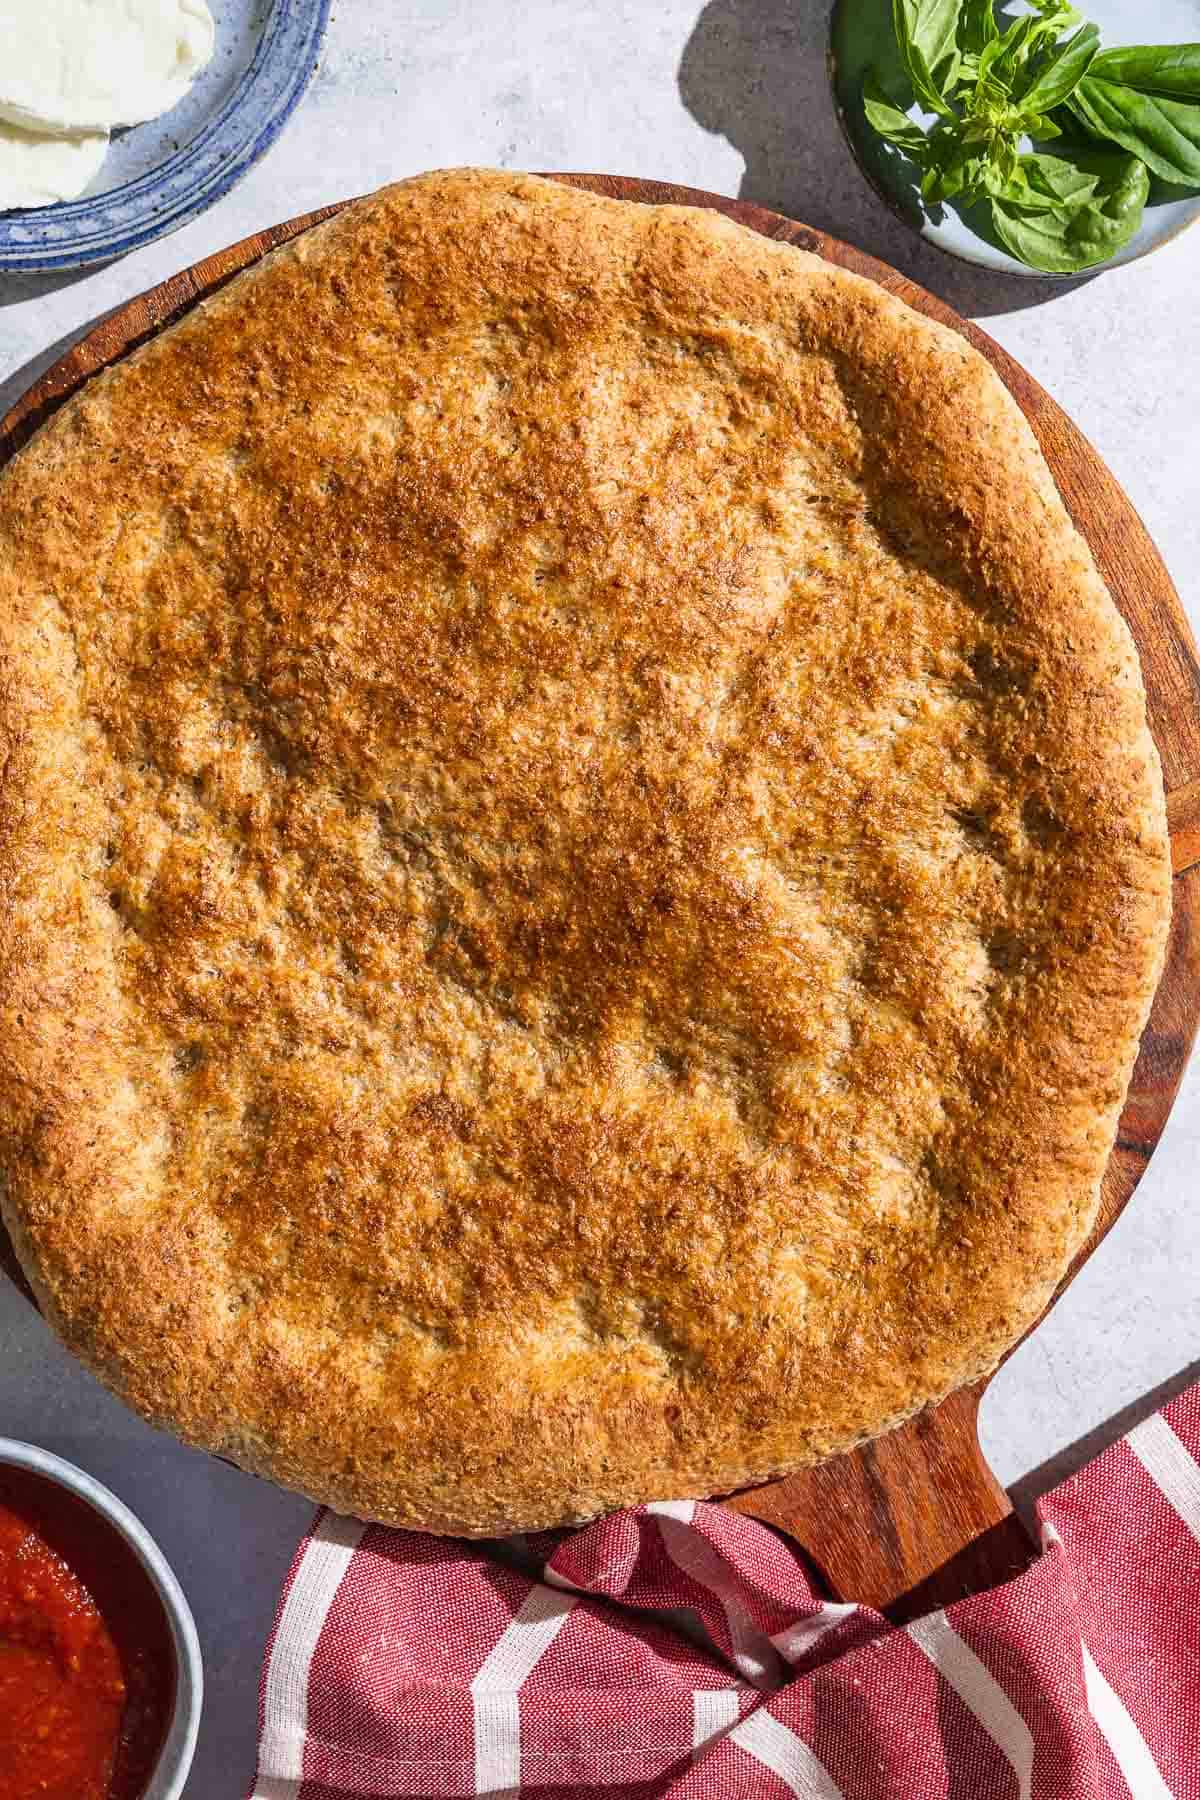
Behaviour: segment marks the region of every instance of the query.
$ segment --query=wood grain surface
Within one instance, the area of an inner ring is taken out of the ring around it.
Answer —
[[[710,206],[757,231],[872,278],[917,309],[957,330],[990,360],[1028,417],[1064,497],[1137,641],[1167,789],[1174,865],[1174,915],[1168,961],[1137,1064],[1104,1184],[1098,1225],[1066,1281],[1109,1230],[1132,1194],[1164,1127],[1200,1019],[1200,675],[1195,644],[1168,574],[1131,502],[1069,418],[1024,370],[983,332],[889,266],[823,233],[742,201],[639,179],[580,174],[556,179],[626,200]],[[980,1453],[976,1426],[981,1387],[957,1394],[879,1441],[823,1466],[729,1498],[729,1503],[789,1532],[803,1545],[831,1593],[886,1607],[893,1618],[904,1619],[1015,1574],[1033,1557],[1033,1546]],[[90,375],[121,357],[260,256],[338,209],[330,208],[279,225],[206,259],[136,299],[103,321],[35,383],[0,424],[0,465]],[[5,1244],[0,1259],[21,1279]]]

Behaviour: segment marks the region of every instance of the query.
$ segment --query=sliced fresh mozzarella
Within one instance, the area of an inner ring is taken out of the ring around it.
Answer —
[[[147,120],[173,107],[212,56],[215,26],[205,0],[0,0],[0,118],[29,130],[60,133],[98,132]]]
[[[20,207],[35,207],[79,196],[102,166],[108,146],[108,133],[66,136],[38,135],[0,121],[0,211]]]

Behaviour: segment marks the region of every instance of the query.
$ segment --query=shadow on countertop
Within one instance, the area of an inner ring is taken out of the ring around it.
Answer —
[[[0,271],[0,309],[41,299],[95,272],[97,268],[105,267],[103,263],[62,270],[42,271]]]
[[[1032,1531],[1036,1529],[1035,1504],[1042,1496],[1063,1483],[1147,1418],[1167,1405],[1170,1401],[1200,1380],[1200,1360],[1196,1360],[1140,1397],[1021,1477],[1008,1491],[1014,1507]]]
[[[1080,283],[1007,276],[963,263],[925,243],[881,201],[858,168],[837,119],[827,68],[830,0],[709,0],[697,20],[679,63],[678,84],[683,105],[703,128],[726,138],[746,159],[738,196],[797,219],[878,256],[940,296],[963,315],[978,318],[1040,305]]]

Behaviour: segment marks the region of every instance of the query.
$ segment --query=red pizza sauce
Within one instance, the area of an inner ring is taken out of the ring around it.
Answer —
[[[27,1471],[0,1467],[0,1800],[137,1800],[154,1766],[173,1704],[174,1663],[169,1630],[159,1597],[135,1556],[109,1523],[78,1497]]]

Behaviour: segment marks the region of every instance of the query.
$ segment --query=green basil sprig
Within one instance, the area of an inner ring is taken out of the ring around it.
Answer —
[[[997,238],[1021,261],[1048,272],[1075,272],[1107,260],[1127,243],[1139,226],[1152,174],[1171,183],[1200,186],[1200,44],[1100,49],[1099,31],[1064,0],[1034,0],[1034,9],[1001,28],[992,0],[892,0],[894,32],[908,92],[887,91],[873,71],[864,83],[863,107],[870,126],[917,165],[926,201],[987,206]],[[1064,138],[1070,138],[1054,156],[1023,146]],[[913,103],[932,120],[928,127],[910,116]]]

